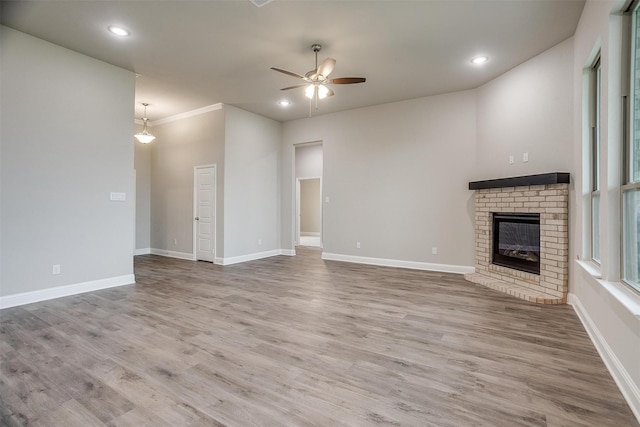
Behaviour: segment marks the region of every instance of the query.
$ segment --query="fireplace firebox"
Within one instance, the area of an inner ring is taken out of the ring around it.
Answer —
[[[540,214],[522,213],[493,213],[493,253],[492,262],[497,265],[540,275]]]

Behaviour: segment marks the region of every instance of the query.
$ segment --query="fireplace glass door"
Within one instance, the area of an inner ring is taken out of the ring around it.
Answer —
[[[493,218],[493,263],[498,265],[536,274],[540,274],[540,214],[512,213],[494,213]]]

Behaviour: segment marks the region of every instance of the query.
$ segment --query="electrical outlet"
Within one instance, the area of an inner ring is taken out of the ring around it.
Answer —
[[[330,200],[329,196],[326,196],[325,199],[325,203],[329,203],[330,201]]]
[[[61,274],[61,266],[58,264],[54,265],[53,264],[52,273],[53,275],[57,275]]]
[[[361,243],[359,242],[356,243],[356,248],[360,249],[361,247]]]
[[[514,157],[513,155],[509,155],[509,164],[514,164],[515,160],[514,162]]]
[[[438,248],[436,247],[432,247],[432,253],[433,255],[437,255],[438,253]]]
[[[528,162],[529,160],[529,154],[530,153],[526,152],[524,153],[523,154],[523,162]]]
[[[262,239],[258,239],[258,245],[262,245]]]
[[[173,245],[177,245],[177,239],[174,239],[173,243],[175,244]]]

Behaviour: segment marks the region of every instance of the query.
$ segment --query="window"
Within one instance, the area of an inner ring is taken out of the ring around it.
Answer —
[[[591,119],[591,257],[596,263],[600,264],[600,144],[600,123],[601,87],[601,73],[600,60],[599,55],[592,68],[591,75],[591,86],[592,90]]]
[[[623,162],[622,209],[622,280],[640,291],[640,9],[639,5],[635,5],[632,12],[631,61],[631,95],[629,103],[624,102],[625,108],[628,104],[629,114],[623,114],[625,118],[629,117],[629,125],[625,124],[624,134]]]

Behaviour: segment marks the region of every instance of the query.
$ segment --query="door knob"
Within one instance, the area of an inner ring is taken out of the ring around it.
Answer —
[[[195,217],[195,220],[199,220],[199,217]]]

